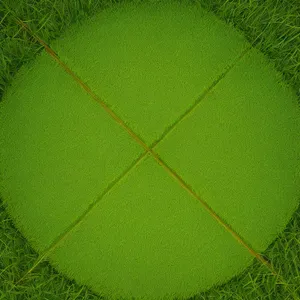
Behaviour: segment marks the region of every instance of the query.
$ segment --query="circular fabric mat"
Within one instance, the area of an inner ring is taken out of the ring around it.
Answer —
[[[188,297],[228,280],[242,271],[253,261],[253,257],[204,207],[197,197],[203,201],[256,252],[262,252],[285,227],[298,203],[299,189],[299,149],[300,116],[296,95],[282,82],[281,78],[258,50],[251,49],[241,34],[198,6],[177,1],[159,3],[151,2],[113,5],[82,24],[75,25],[51,45],[59,57],[90,89],[89,93],[44,50],[32,64],[23,67],[1,103],[0,136],[1,193],[17,226],[37,251],[45,255],[59,271],[109,298],[168,299]],[[129,127],[139,138],[159,156],[147,151],[126,131],[125,126]],[[91,95],[91,93],[103,101],[125,124],[121,125]],[[182,179],[196,197],[189,192],[178,177]]]

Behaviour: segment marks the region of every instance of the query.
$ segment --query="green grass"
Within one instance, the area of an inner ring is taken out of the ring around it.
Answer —
[[[295,90],[299,95],[300,81],[300,21],[297,17],[300,13],[300,4],[295,1],[242,1],[208,1],[200,1],[206,8],[213,11],[221,18],[234,24],[244,32],[250,42],[256,41],[256,46],[264,52],[274,63],[277,69],[284,74],[285,80],[292,85]],[[3,1],[7,4],[0,6],[0,41],[1,45],[0,60],[0,85],[2,94],[12,80],[21,65],[34,59],[35,54],[41,50],[41,46],[35,43],[32,38],[15,24],[14,19],[7,6],[11,7],[18,17],[27,22],[41,38],[48,42],[57,36],[71,23],[82,19],[114,1],[79,1],[33,1],[15,2]],[[4,203],[1,207],[0,225],[0,299],[100,299],[84,287],[79,286],[60,275],[46,262],[41,263],[26,280],[14,288],[14,283],[32,266],[38,256],[14,227],[6,212]],[[228,283],[197,296],[193,299],[292,299],[283,285],[276,283],[274,278],[259,262],[255,262],[251,267]],[[300,210],[298,209],[284,232],[268,249],[264,254],[271,260],[276,270],[280,271],[291,288],[299,294],[300,278],[299,270],[300,260]]]

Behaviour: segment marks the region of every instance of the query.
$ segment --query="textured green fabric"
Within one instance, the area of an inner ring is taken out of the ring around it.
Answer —
[[[263,251],[283,229],[298,203],[300,194],[299,177],[300,120],[296,97],[292,94],[290,90],[278,83],[279,79],[266,63],[263,56],[254,49],[249,54],[239,62],[205,99],[201,102],[196,110],[173,130],[155,149],[165,161],[169,165],[185,178],[197,193],[204,199],[258,251]]]
[[[51,256],[51,260],[59,269],[67,274],[72,274],[82,282],[89,284],[97,291],[108,295],[113,294],[118,300],[122,296],[127,299],[131,296],[146,296],[153,299],[159,299],[167,294],[171,295],[171,299],[176,296],[189,296],[203,288],[228,279],[252,261],[251,255],[226,232],[203,208],[200,203],[194,199],[150,157],[143,161],[108,195],[98,204],[93,212],[72,235]]]
[[[96,93],[108,103],[111,107],[148,145],[159,138],[166,127],[171,124],[195,102],[200,95],[248,45],[240,34],[232,30],[215,17],[193,6],[185,9],[175,2],[170,5],[159,4],[159,8],[152,6],[139,4],[139,11],[126,9],[126,5],[118,10],[103,12],[100,17],[93,18],[83,25],[79,25],[70,30],[52,45],[55,50],[64,62],[74,71],[81,76]]]
[[[142,150],[138,144],[100,108],[99,104],[92,99],[47,54],[43,53],[30,68],[24,68],[7,95],[2,104],[1,115],[1,173],[3,174],[2,191],[3,198],[8,201],[8,209],[26,236],[40,252],[44,250],[63,231],[69,226],[72,221],[80,216],[90,203],[94,202],[109,183],[119,176]]]
[[[207,212],[199,201],[193,197],[149,154],[137,161],[145,150],[95,102],[47,53],[43,52],[32,65],[23,67],[1,105],[0,134],[0,148],[1,192],[18,227],[40,253],[55,244],[48,256],[53,265],[68,276],[88,285],[95,291],[112,298],[184,298],[228,280],[249,265],[253,258],[248,251]],[[263,251],[285,226],[297,204],[299,193],[300,116],[295,95],[281,82],[281,78],[257,51],[251,49],[201,101],[198,106],[181,121],[154,148],[165,163],[173,169],[256,251]],[[104,11],[84,24],[74,26],[52,45],[58,56],[150,146],[185,112],[195,103],[203,93],[239,56],[249,46],[239,33],[196,6],[172,2],[168,4],[121,5]],[[57,243],[59,237],[68,231],[77,219],[78,225]],[[96,200],[101,200],[85,215]]]

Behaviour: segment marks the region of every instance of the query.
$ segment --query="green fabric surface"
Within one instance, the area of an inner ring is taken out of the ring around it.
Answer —
[[[187,297],[221,283],[236,275],[251,263],[253,256],[203,208],[202,204],[190,194],[149,154],[137,163],[144,150],[122,127],[44,51],[32,65],[24,67],[5,96],[0,111],[0,151],[1,193],[18,228],[39,252],[52,247],[47,256],[57,269],[109,298],[166,299]],[[251,246],[257,251],[263,251],[285,226],[297,204],[299,193],[300,115],[295,96],[261,54],[252,49],[216,85],[191,113],[175,126],[154,149],[169,166]],[[51,45],[65,63],[149,146],[161,136],[221,75],[249,45],[241,34],[197,6],[170,2],[163,4],[116,5],[113,9],[105,10],[84,24],[76,25]]]
[[[183,120],[155,149],[164,161],[181,175],[204,200],[259,252],[264,250],[284,228],[299,203],[300,185],[299,175],[300,139],[300,116],[296,97],[289,88],[279,82],[280,78],[266,62],[262,54],[255,50],[251,50],[228,74],[188,117]]]
[[[135,296],[156,299],[160,299],[169,294],[169,299],[191,296],[201,289],[222,282],[249,265],[252,259],[247,250],[238,243],[204,210],[199,201],[195,200],[172,178],[165,171],[152,157],[148,157],[140,163],[106,196],[101,200],[89,216],[54,252],[50,257],[59,270],[76,277],[79,281],[91,285],[99,294],[110,295],[113,299],[128,298]]]
[[[43,53],[29,69],[23,68],[17,79],[1,104],[0,132],[0,166],[3,176],[1,184],[1,194],[8,204],[8,209],[14,220],[23,233],[33,244],[37,250],[41,251],[48,247],[54,239],[85,211],[90,204],[95,201],[101,192],[133,162],[133,158],[143,151],[138,144],[128,136],[126,132],[112,120],[107,113],[60,68],[47,54]]]
[[[241,34],[232,30],[213,15],[204,11],[197,6],[185,5],[172,1],[151,7],[145,4],[139,4],[138,14],[129,4],[120,5],[120,10],[108,10],[93,18],[84,24],[72,28],[52,44],[53,49],[70,68],[83,78],[86,83],[142,138],[147,144],[151,144],[160,137],[164,130],[169,126],[196,101],[199,96],[236,58],[248,46]]]

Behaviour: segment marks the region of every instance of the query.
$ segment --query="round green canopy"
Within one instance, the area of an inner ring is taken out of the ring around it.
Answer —
[[[1,194],[16,225],[39,253],[44,254],[57,269],[78,282],[89,286],[96,292],[109,298],[168,299],[188,297],[228,280],[242,271],[252,262],[253,256],[205,208],[199,198],[203,201],[255,251],[261,253],[285,227],[297,205],[300,192],[299,158],[300,150],[300,113],[296,97],[260,52],[252,48],[240,33],[196,5],[176,2],[153,3],[149,2],[113,5],[81,24],[75,25],[51,45],[60,58],[139,138],[159,156],[147,151],[88,93],[44,50],[32,64],[23,67],[2,101],[0,111],[0,152]],[[175,176],[180,177],[197,197],[193,197]]]

